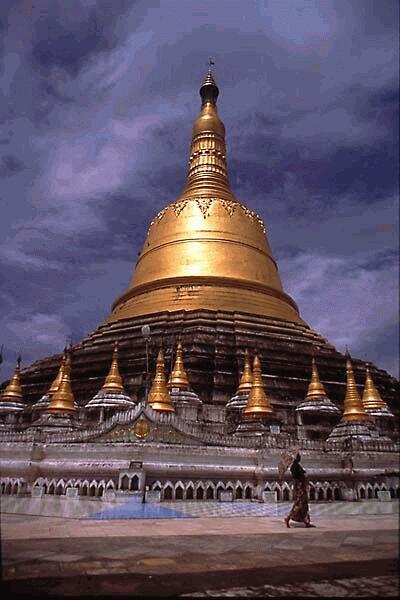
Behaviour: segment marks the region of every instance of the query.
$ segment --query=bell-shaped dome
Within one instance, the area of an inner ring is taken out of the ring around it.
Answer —
[[[186,186],[179,198],[160,212],[151,224],[128,289],[113,305],[113,311],[108,322],[142,315],[168,311],[204,309],[251,313],[301,323],[296,303],[282,290],[278,269],[265,234],[264,224],[258,215],[235,198],[230,187],[227,170],[224,126],[218,115],[216,105],[218,88],[210,71],[200,89],[202,101],[201,112],[194,125]]]

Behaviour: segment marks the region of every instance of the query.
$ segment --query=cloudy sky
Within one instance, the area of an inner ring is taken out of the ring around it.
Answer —
[[[7,378],[20,351],[25,365],[39,358],[61,351],[67,339],[77,342],[107,316],[112,302],[126,288],[149,222],[158,211],[177,197],[184,184],[192,124],[201,105],[198,91],[210,54],[215,60],[214,74],[220,89],[219,112],[226,126],[230,177],[236,196],[263,217],[286,291],[298,302],[303,318],[342,351],[347,343],[352,354],[397,374],[398,242],[398,77],[398,1],[392,0],[2,0],[0,7],[0,267],[0,345],[4,343],[0,380]]]

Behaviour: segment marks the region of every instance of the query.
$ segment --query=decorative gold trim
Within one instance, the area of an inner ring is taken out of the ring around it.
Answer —
[[[264,234],[266,234],[265,224],[259,215],[254,211],[243,204],[235,200],[231,200],[217,197],[190,197],[188,198],[180,199],[161,210],[151,222],[149,229],[155,224],[160,222],[169,209],[173,210],[176,217],[179,217],[182,211],[187,207],[190,202],[196,202],[205,220],[209,216],[213,203],[219,202],[229,215],[232,216],[237,208],[240,207],[248,219],[260,226]]]

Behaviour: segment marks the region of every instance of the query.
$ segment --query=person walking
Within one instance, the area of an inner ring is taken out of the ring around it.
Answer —
[[[293,494],[294,503],[290,511],[284,520],[287,527],[290,528],[289,521],[292,520],[298,522],[303,522],[307,528],[316,526],[310,523],[310,521],[307,488],[308,490],[308,484],[306,476],[306,472],[303,468],[300,463],[301,458],[298,452],[290,468],[291,473],[294,481]]]

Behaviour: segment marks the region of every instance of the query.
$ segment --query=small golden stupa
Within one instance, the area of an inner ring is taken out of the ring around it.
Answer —
[[[245,354],[243,370],[242,374],[236,394],[250,393],[253,382],[253,376],[250,361],[250,357],[248,349],[246,349]]]
[[[170,375],[167,386],[170,389],[174,388],[189,389],[190,385],[188,377],[184,367],[183,360],[183,350],[182,343],[178,342],[175,363]]]
[[[67,350],[65,348],[58,371],[56,376],[50,386],[48,390],[37,402],[32,405],[32,410],[34,413],[41,412],[46,412],[50,404],[51,399],[54,394],[58,389],[64,375],[66,358],[66,354]]]
[[[148,396],[148,403],[151,407],[154,410],[166,412],[174,412],[174,409],[166,383],[164,356],[162,349],[160,349],[157,357],[156,366],[156,372]]]
[[[368,421],[369,418],[365,410],[359,394],[354,375],[352,364],[349,353],[346,348],[346,369],[347,379],[346,392],[344,402],[344,409],[341,422],[358,421]]]
[[[135,403],[125,390],[119,370],[119,360],[118,356],[119,348],[119,343],[115,340],[110,368],[102,387],[89,401],[84,407],[90,411],[100,411],[100,420],[104,419],[104,410],[115,409],[125,410],[134,407]]]
[[[66,349],[63,354],[59,370],[49,389],[47,393],[51,397],[58,389],[63,378],[65,369],[66,359]]]
[[[325,388],[320,379],[315,356],[313,356],[311,366],[311,377],[305,397],[300,401],[296,407],[296,414],[297,426],[303,428],[298,430],[304,436],[309,439],[326,439],[336,424],[340,417],[340,411],[327,395]]]
[[[311,380],[309,384],[308,389],[305,400],[310,400],[323,398],[327,397],[325,389],[321,381],[320,381],[318,369],[316,363],[315,357],[313,355],[312,360],[312,371]]]
[[[124,393],[124,389],[121,376],[119,371],[118,360],[118,349],[119,343],[115,340],[113,354],[110,369],[101,390],[103,392]]]
[[[364,408],[367,413],[376,411],[390,413],[388,406],[382,399],[380,394],[373,381],[368,364],[366,367],[366,376],[364,389],[362,399],[362,403]]]
[[[23,393],[21,384],[20,379],[20,370],[21,358],[20,355],[17,359],[16,366],[13,375],[8,384],[2,393],[0,397],[0,403],[5,403],[8,405],[12,404],[16,407],[20,407],[23,403]]]
[[[58,388],[53,394],[49,405],[47,411],[53,414],[55,413],[72,414],[76,412],[74,397],[71,386],[70,376],[71,370],[71,356],[69,352],[67,352],[62,379]]]
[[[242,414],[243,418],[255,418],[273,414],[273,410],[270,401],[265,392],[262,379],[261,364],[258,356],[256,353],[253,363],[253,380],[252,385],[246,406],[244,409]]]
[[[14,373],[6,387],[0,395],[0,414],[3,415],[13,414],[12,419],[23,412],[26,406],[26,405],[23,399],[23,393],[20,378],[20,368],[21,358],[18,357]],[[4,425],[0,420],[0,427]]]

